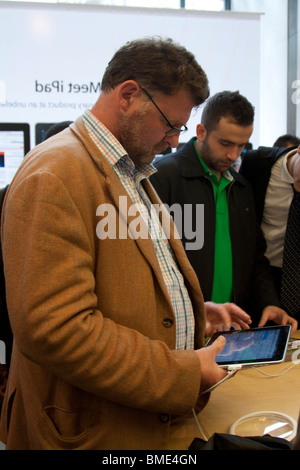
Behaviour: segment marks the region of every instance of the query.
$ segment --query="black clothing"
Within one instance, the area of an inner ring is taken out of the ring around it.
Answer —
[[[254,192],[256,208],[259,223],[262,223],[265,201],[266,193],[271,175],[273,165],[275,164],[280,157],[293,150],[297,149],[297,146],[289,148],[280,148],[260,147],[256,150],[248,151],[243,159],[239,172],[248,180],[252,187]],[[271,270],[279,297],[281,297],[282,268],[271,266]],[[290,316],[298,317],[294,313],[288,310],[284,302],[282,302],[282,306]],[[291,287],[293,283],[288,283],[289,287]],[[297,248],[298,243],[294,244]]]
[[[254,195],[257,215],[260,224],[262,220],[264,207],[265,197],[271,174],[272,168],[276,161],[284,154],[290,152],[294,148],[280,148],[276,147],[272,148],[268,147],[260,147],[256,150],[247,151],[242,161],[239,172],[242,176],[248,180],[252,187]]]
[[[266,247],[264,238],[257,222],[254,200],[252,190],[248,182],[232,169],[229,170],[234,179],[226,189],[228,196],[228,204],[233,262],[233,285],[234,297],[232,301],[252,315],[253,325],[259,320],[263,309],[268,305],[281,306],[269,269],[269,263],[264,254]],[[151,181],[163,202],[170,206],[177,203],[182,207],[182,240],[185,247],[192,241],[187,239],[184,228],[184,205],[192,204],[193,225],[195,229],[196,211],[196,204],[204,204],[204,244],[202,248],[197,250],[186,250],[187,255],[198,277],[205,301],[211,300],[214,270],[215,209],[214,191],[210,180],[205,173],[194,148],[194,137],[176,152],[160,158],[155,162],[158,172],[151,176]]]

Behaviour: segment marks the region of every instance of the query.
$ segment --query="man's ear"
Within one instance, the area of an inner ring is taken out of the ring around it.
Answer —
[[[138,84],[133,80],[127,80],[120,85],[118,91],[118,97],[120,105],[120,106],[123,110],[127,110],[132,103],[134,99],[140,95],[141,94],[141,90]]]
[[[197,138],[199,142],[203,142],[207,134],[207,131],[205,127],[201,122],[200,124],[198,124],[196,128],[196,132]]]

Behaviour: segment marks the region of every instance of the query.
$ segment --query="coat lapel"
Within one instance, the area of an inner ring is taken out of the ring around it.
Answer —
[[[172,218],[160,199],[152,185],[148,180],[145,180],[144,183],[145,188],[152,202],[156,207],[160,207],[160,217],[161,223],[167,235],[168,240],[175,255],[176,260],[179,268],[181,272],[188,282],[193,289],[199,289],[198,279],[187,257],[179,234],[174,223]]]
[[[74,124],[70,126],[72,130],[78,137],[97,166],[102,174],[106,177],[107,190],[117,210],[119,216],[125,223],[127,227],[127,231],[130,231],[130,226],[134,221],[137,216],[128,213],[129,208],[134,204],[109,163],[108,163],[92,140],[89,137],[80,117]],[[174,223],[166,208],[163,205],[152,185],[148,180],[143,180],[144,187],[152,203],[155,207],[160,208],[159,215],[160,219],[168,240],[175,255],[177,262],[179,268],[186,280],[188,289],[192,295],[196,294],[196,297],[202,299],[197,277],[188,260],[183,247],[181,240]],[[165,295],[171,307],[172,308],[155,250],[150,234],[148,232],[148,238],[143,237],[135,238],[135,241],[144,257],[145,257],[152,268]],[[140,230],[144,234],[148,229],[140,216],[140,222],[145,225]]]
[[[123,186],[115,174],[113,170],[112,171],[106,180],[107,184],[107,188],[118,211],[119,215],[126,224],[127,228],[127,237],[131,232],[131,224],[134,223],[137,216],[133,214],[130,214],[129,208],[134,204]],[[141,233],[143,234],[147,233],[147,237],[133,237],[141,252],[151,266],[156,276],[163,291],[170,302],[160,267],[158,261],[153,242],[152,243],[151,237],[145,222],[139,216],[139,220],[141,224]]]
[[[106,160],[99,150],[95,143],[90,139],[81,118],[78,118],[70,127],[82,143],[100,171],[106,177],[106,183],[107,191],[118,213],[118,217],[122,219],[122,225],[127,227],[127,237],[130,229],[130,224],[132,224],[136,216],[128,214],[128,210],[133,204],[132,200],[118,178],[110,164]],[[169,299],[157,258],[153,244],[150,235],[146,238],[135,238],[135,241],[144,257],[145,257],[151,266],[165,295]],[[141,230],[143,234],[148,230],[145,223],[141,221],[141,224],[144,224]]]

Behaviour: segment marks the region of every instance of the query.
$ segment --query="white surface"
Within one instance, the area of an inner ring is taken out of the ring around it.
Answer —
[[[127,41],[141,37],[158,35],[173,38],[193,52],[209,78],[211,94],[224,90],[240,90],[256,107],[256,127],[252,140],[259,144],[260,95],[260,14],[248,14],[229,12],[206,12],[183,10],[119,7],[109,7],[98,5],[28,3],[22,2],[6,2],[0,1],[0,27],[1,31],[0,52],[1,61],[0,76],[0,113],[2,122],[29,122],[31,129],[31,147],[35,142],[35,124],[73,120],[94,103],[99,93],[98,85],[109,60],[117,49]],[[194,135],[201,113],[200,109],[197,114],[192,116],[188,124],[189,132],[183,136],[184,142]],[[93,89],[86,92],[85,85]]]

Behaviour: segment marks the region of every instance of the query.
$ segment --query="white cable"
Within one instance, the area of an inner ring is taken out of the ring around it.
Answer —
[[[228,369],[227,375],[221,380],[208,389],[202,392],[199,396],[203,396],[202,395],[210,392],[214,390],[214,389],[225,381],[232,377],[240,368],[241,367],[234,367],[230,369]]]
[[[198,419],[194,408],[193,408],[192,412],[198,428],[200,432],[200,433],[205,441],[207,441],[208,440],[200,424]]]
[[[257,412],[254,412],[243,416],[233,423],[229,431],[230,434],[236,435],[236,431],[239,425],[248,421],[252,421],[256,419],[264,419],[264,420],[269,418],[276,419],[280,422],[282,422],[285,424],[289,424],[291,428],[291,431],[288,436],[284,436],[288,441],[292,440],[296,435],[297,429],[297,422],[291,417],[283,413],[275,411],[261,411]],[[266,431],[263,435],[268,434]],[[277,437],[283,437],[282,435]],[[257,428],[256,431],[257,433]]]
[[[281,376],[288,372],[290,370],[298,364],[294,364],[285,369],[286,370],[281,369],[281,371],[277,374],[270,374],[264,371],[258,367],[256,367],[252,366],[252,368],[261,373],[264,375],[269,376],[267,377],[273,378]]]
[[[296,349],[300,347],[300,340],[291,340],[293,341],[289,342],[288,347],[289,350]]]
[[[225,377],[221,380],[208,389],[203,392],[198,396],[208,393],[215,389],[215,388],[234,375],[240,368],[241,367],[235,367],[231,369],[230,369]],[[192,411],[192,412],[198,428],[204,440],[208,440],[200,424],[198,419],[194,407]]]

